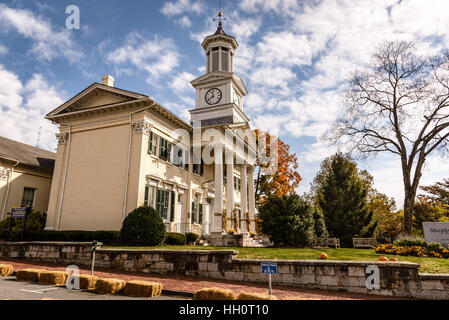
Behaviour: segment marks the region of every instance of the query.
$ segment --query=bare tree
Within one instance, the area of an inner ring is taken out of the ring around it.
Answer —
[[[346,113],[336,121],[325,137],[328,142],[343,144],[363,157],[384,152],[397,155],[401,162],[404,191],[404,233],[410,235],[412,231],[412,224],[414,203],[423,167],[428,156],[432,153],[439,152],[443,155],[447,154],[449,142],[449,53],[439,54],[428,58],[418,55],[414,43],[401,41],[383,42],[377,49],[372,58],[372,64],[363,70],[353,73],[342,95]]]

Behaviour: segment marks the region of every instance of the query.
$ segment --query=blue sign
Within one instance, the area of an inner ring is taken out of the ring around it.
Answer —
[[[262,274],[277,274],[277,264],[275,263],[262,262],[261,265]]]

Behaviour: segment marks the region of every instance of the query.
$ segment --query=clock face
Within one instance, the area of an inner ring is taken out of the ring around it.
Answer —
[[[205,96],[205,100],[209,105],[213,105],[218,103],[221,100],[222,96],[222,92],[217,88],[212,88],[207,91]]]

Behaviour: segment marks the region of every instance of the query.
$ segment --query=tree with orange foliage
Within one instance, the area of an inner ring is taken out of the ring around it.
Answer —
[[[263,204],[268,195],[276,195],[280,197],[284,195],[291,195],[296,193],[295,190],[302,178],[298,172],[298,160],[295,153],[290,153],[290,146],[282,141],[281,139],[259,129],[254,130],[254,131],[259,152],[262,151],[259,158],[255,191],[255,198],[258,205]]]

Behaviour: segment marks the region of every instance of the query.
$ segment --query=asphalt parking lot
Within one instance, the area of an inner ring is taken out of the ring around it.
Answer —
[[[187,299],[182,297],[166,296],[162,295],[154,298],[139,298],[120,295],[97,294],[84,290],[69,290],[63,286],[57,286],[45,285],[34,283],[16,281],[15,277],[5,277],[0,279],[0,300],[176,300]]]

